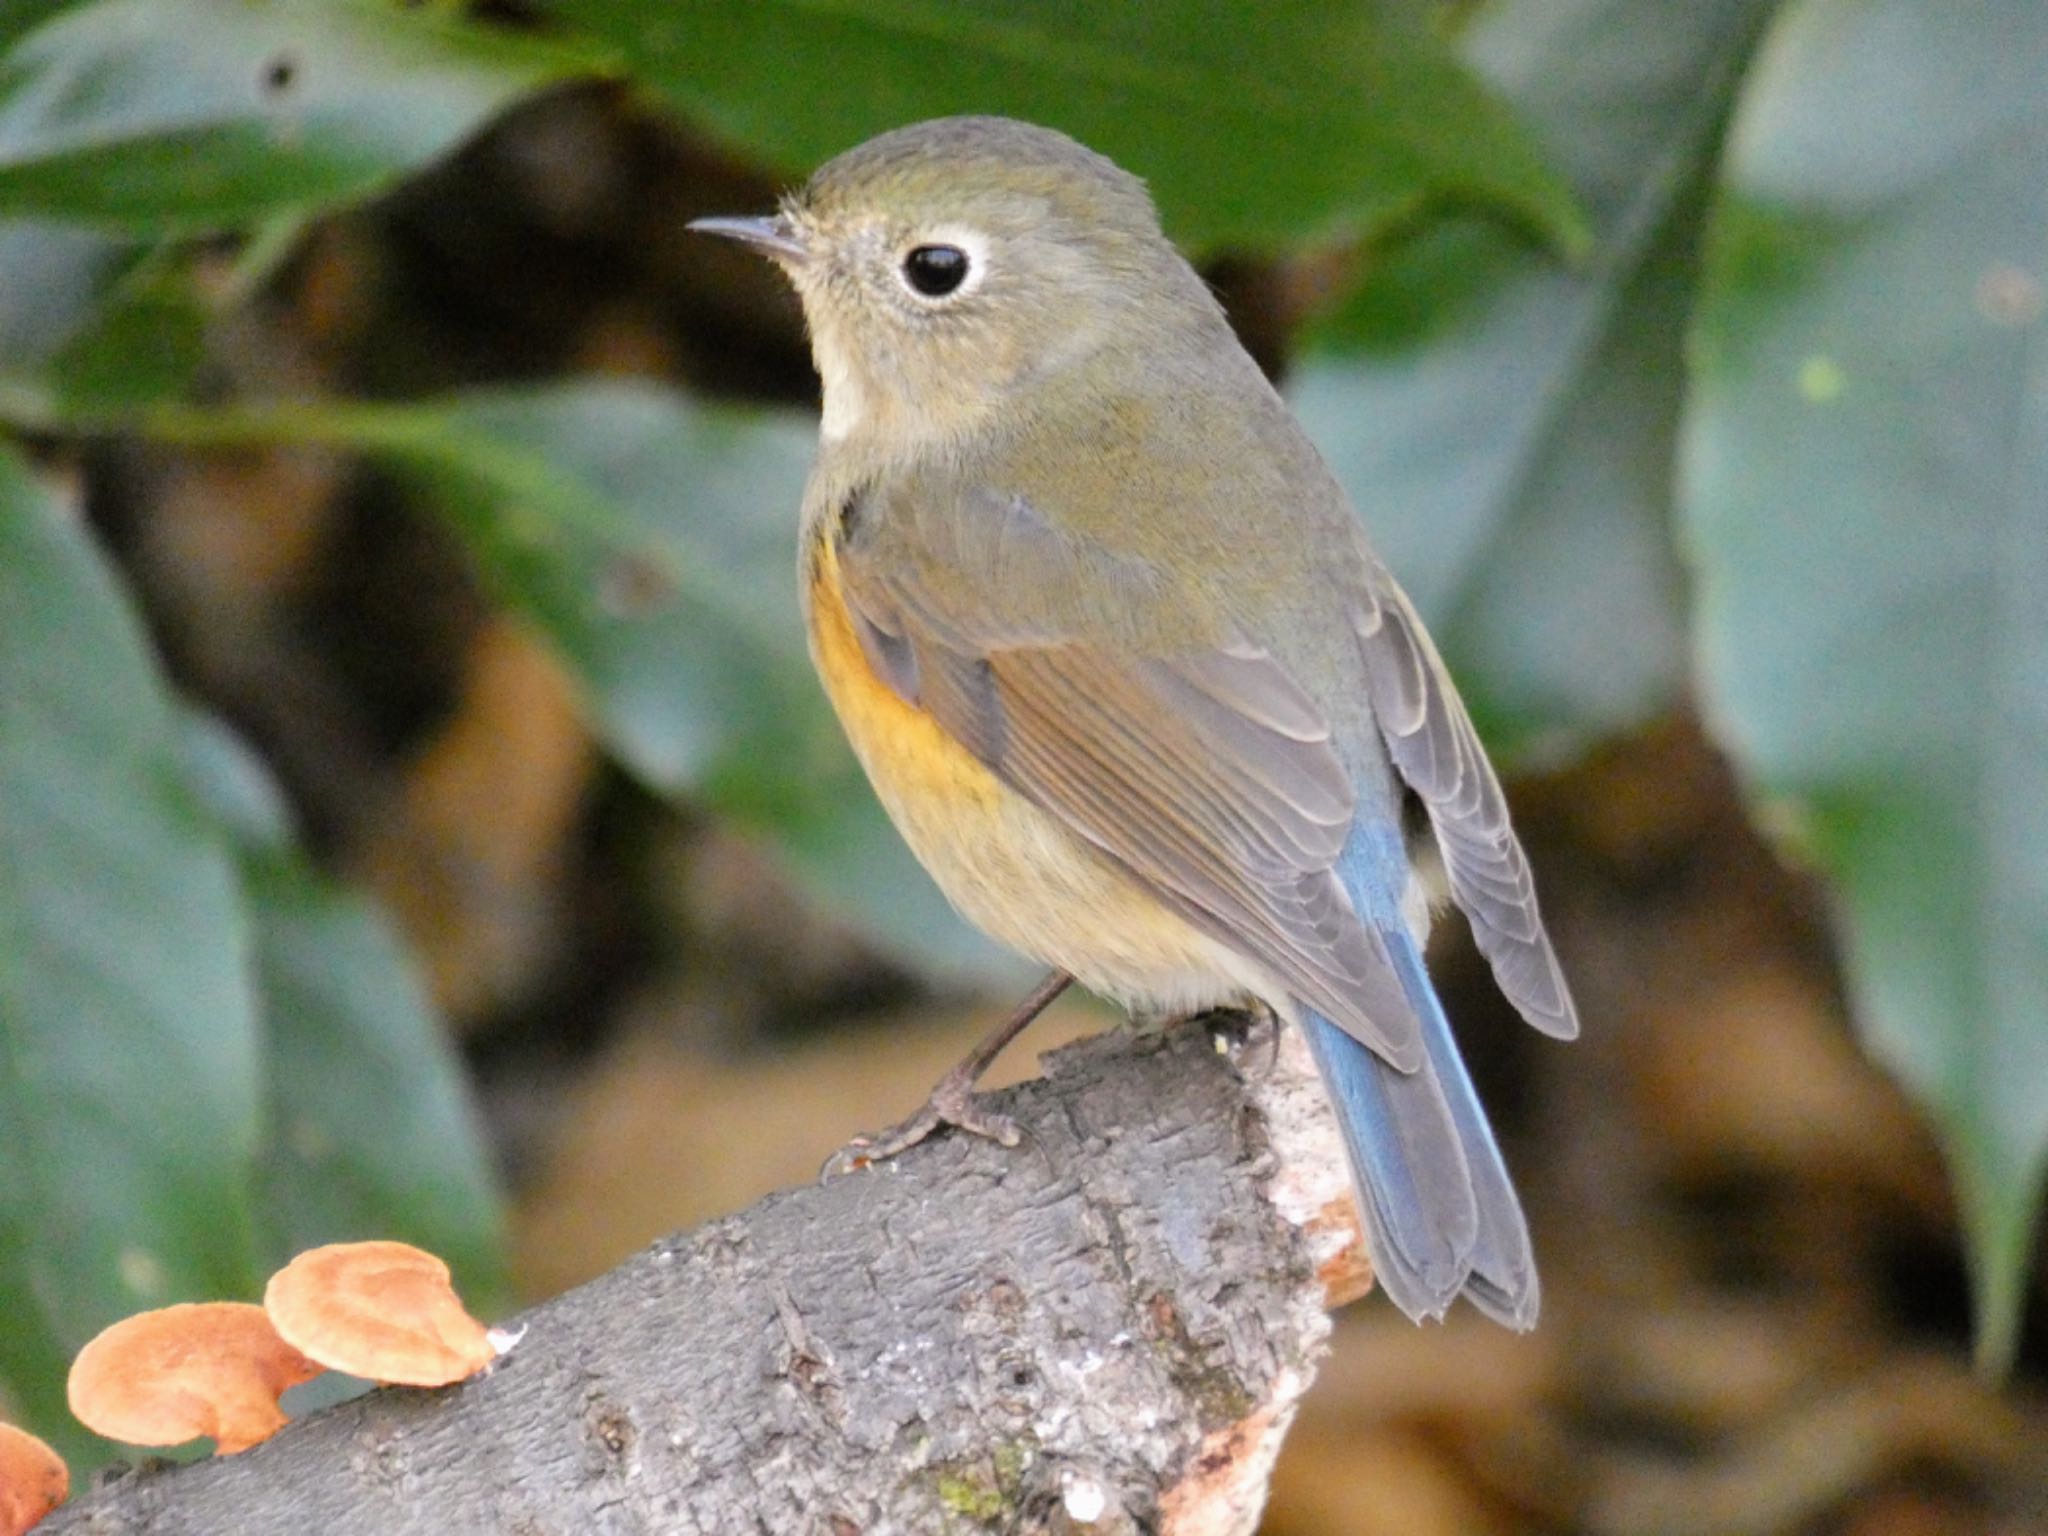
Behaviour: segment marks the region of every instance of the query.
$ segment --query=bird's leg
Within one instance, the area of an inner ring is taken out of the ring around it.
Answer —
[[[887,1160],[922,1141],[948,1125],[1012,1148],[1022,1136],[1014,1122],[1002,1114],[975,1108],[972,1087],[1007,1045],[1027,1027],[1071,984],[1072,976],[1056,970],[1039,983],[1020,1005],[939,1080],[924,1105],[908,1119],[882,1132],[856,1137],[826,1163],[821,1176],[828,1178]]]

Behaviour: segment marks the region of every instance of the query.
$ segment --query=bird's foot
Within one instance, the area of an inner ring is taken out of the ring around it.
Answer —
[[[1072,982],[1065,972],[1051,972],[1016,1009],[982,1039],[968,1055],[942,1078],[920,1110],[903,1122],[884,1131],[852,1140],[825,1164],[820,1177],[827,1179],[892,1158],[948,1126],[1015,1148],[1023,1137],[1020,1129],[1011,1118],[974,1105],[973,1086],[1009,1042],[1026,1027]]]
[[[1234,1064],[1246,1059],[1253,1041],[1262,1041],[1264,1048],[1257,1072],[1262,1076],[1270,1073],[1277,1062],[1282,1022],[1271,1008],[1262,1002],[1255,1001],[1244,1007],[1213,1010],[1202,1016],[1216,1050]]]
[[[825,1163],[820,1178],[829,1179],[892,1159],[948,1126],[995,1142],[1007,1148],[1020,1144],[1022,1131],[1011,1117],[977,1105],[972,1089],[973,1076],[957,1068],[940,1081],[923,1107],[899,1124],[873,1134],[856,1136]]]

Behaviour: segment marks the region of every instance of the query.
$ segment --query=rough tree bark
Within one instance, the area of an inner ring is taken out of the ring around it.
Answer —
[[[602,1278],[530,1311],[523,1340],[484,1377],[441,1392],[387,1389],[304,1419],[248,1454],[117,1477],[53,1515],[43,1533],[291,1533],[812,1533],[853,1536],[989,1531],[1220,1536],[1253,1530],[1274,1456],[1324,1346],[1327,1307],[1368,1285],[1334,1126],[1297,1032],[1261,1025],[1227,1058],[1199,1023],[1156,1034],[1112,1033],[1049,1057],[1046,1076],[1002,1096],[1027,1137],[1015,1151],[954,1134],[883,1167],[771,1197],[745,1212],[658,1244]]]

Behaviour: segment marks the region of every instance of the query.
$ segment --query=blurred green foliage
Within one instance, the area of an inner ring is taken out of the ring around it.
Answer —
[[[1800,851],[1833,875],[1857,1012],[1870,1044],[1936,1113],[1972,1240],[1984,1353],[2002,1359],[2013,1349],[2048,1140],[2048,339],[2048,7],[1982,1],[1930,10],[1909,0],[1809,0],[1785,18],[1753,72],[1724,160],[1724,190],[1698,313],[1681,501],[1699,572],[1700,675],[1712,720]]]
[[[439,1248],[488,1304],[497,1273],[494,1198],[457,1072],[401,950],[367,902],[309,867],[260,761],[169,695],[117,574],[29,454],[113,433],[184,446],[319,445],[376,461],[446,519],[501,602],[552,644],[620,765],[656,790],[723,813],[772,841],[819,893],[928,966],[985,964],[889,832],[805,673],[788,543],[811,427],[646,386],[568,381],[381,403],[197,402],[189,389],[209,326],[249,299],[307,221],[400,182],[536,91],[594,73],[639,83],[741,154],[791,175],[877,129],[946,110],[1007,110],[1069,129],[1149,177],[1170,228],[1199,252],[1252,249],[1359,274],[1309,327],[1293,398],[1432,622],[1495,743],[1511,756],[1569,752],[1671,707],[1696,671],[1715,725],[1783,828],[1835,883],[1852,986],[1866,1030],[1944,1126],[1972,1220],[1987,1359],[2010,1352],[2048,1130],[2048,380],[2041,365],[2048,220],[2048,16],[2031,0],[1977,0],[1933,10],[1909,0],[1496,0],[1447,41],[1396,0],[1320,0],[1275,12],[1246,0],[1171,0],[1141,8],[924,0],[752,4],[542,0],[526,31],[378,0],[12,0],[0,10],[0,430],[0,662],[0,1390],[75,1456],[91,1450],[61,1414],[63,1362],[100,1325],[157,1300],[255,1294],[266,1262],[305,1242],[375,1230]],[[226,235],[235,254],[224,280],[195,277]]]
[[[798,175],[841,149],[902,123],[960,112],[995,113],[1056,124],[1149,180],[1173,234],[1198,246],[1232,242],[1274,247],[1333,230],[1362,231],[1425,195],[1454,196],[1510,212],[1535,229],[1576,243],[1582,236],[1577,208],[1508,112],[1469,77],[1406,5],[1345,0],[1296,0],[1273,8],[1242,0],[1108,6],[1078,0],[913,0],[828,7],[791,0],[541,0],[543,13],[612,44],[636,76],[745,151]]]
[[[113,574],[87,538],[10,453],[0,457],[0,779],[0,946],[0,1095],[6,1171],[0,1191],[0,1369],[40,1430],[64,1428],[62,1381],[69,1351],[109,1319],[191,1293],[239,1292],[253,1274],[255,1245],[248,1182],[259,1131],[261,1076],[248,914],[238,899],[230,850],[221,828],[204,815],[182,773],[175,713]]]
[[[576,72],[575,58],[500,32],[455,25],[433,14],[366,0],[247,5],[230,0],[98,0],[62,10],[11,49],[0,69],[0,215],[53,218],[139,234],[238,228],[277,212],[315,209],[363,196],[450,149],[515,99]]]
[[[1465,53],[1537,133],[1589,212],[1595,237],[1587,260],[1568,265],[1474,215],[1435,221],[1378,256],[1354,294],[1317,329],[1315,350],[1293,383],[1293,401],[1419,605],[1495,749],[1557,755],[1666,710],[1685,669],[1684,574],[1671,532],[1671,457],[1684,395],[1683,339],[1722,124],[1772,0],[1704,0],[1676,9],[1652,0],[1550,0],[1482,11],[1465,36]]]
[[[0,950],[0,1378],[41,1434],[72,1456],[103,1459],[63,1411],[64,1369],[79,1343],[118,1316],[188,1298],[257,1296],[268,1272],[301,1247],[375,1231],[410,1235],[448,1254],[487,1303],[503,1291],[490,1187],[452,1057],[381,918],[358,897],[334,886],[300,858],[264,769],[214,725],[186,717],[168,694],[117,579],[76,519],[38,485],[11,451],[0,449]]]

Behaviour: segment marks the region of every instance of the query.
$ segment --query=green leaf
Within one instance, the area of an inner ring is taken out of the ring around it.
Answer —
[[[320,874],[299,850],[284,795],[261,761],[222,724],[195,714],[185,721],[184,755],[196,791],[235,843],[252,927],[262,1022],[267,1108],[264,1143],[259,1152],[257,1225],[271,1266],[312,1245],[373,1237],[406,1240],[447,1259],[472,1307],[488,1313],[507,1301],[497,1194],[461,1066],[406,954],[374,902]]]
[[[227,849],[184,785],[168,704],[139,625],[93,544],[5,449],[0,449],[0,865],[0,1205],[0,1370],[34,1428],[75,1458],[92,1458],[94,1445],[64,1414],[63,1383],[68,1357],[98,1329],[128,1313],[174,1300],[251,1294],[257,1280],[248,1184],[259,1113],[257,1038],[245,932]]]
[[[243,225],[278,210],[303,210],[357,199],[447,152],[520,96],[584,70],[579,59],[521,38],[370,0],[96,0],[46,22],[0,61],[0,215],[77,221],[130,232],[198,231]]]
[[[481,1135],[460,1068],[407,958],[379,911],[361,897],[321,878],[293,854],[245,859],[266,1035],[271,1137],[261,1158],[261,1225],[268,1255],[280,1264],[291,1254],[322,1243],[377,1237],[409,1241],[446,1259],[473,1308],[492,1312],[507,1299],[496,1197]]]
[[[0,7],[0,56],[18,39],[32,31],[59,11],[79,4],[82,0],[7,0],[7,4]]]
[[[78,342],[120,278],[134,266],[139,254],[137,247],[88,228],[38,221],[0,222],[0,375],[20,378],[41,367],[67,346]]]
[[[535,622],[581,677],[600,725],[629,767],[659,789],[691,791],[711,807],[777,839],[805,879],[902,958],[926,968],[987,971],[992,951],[960,922],[894,833],[831,716],[806,659],[795,586],[795,518],[816,437],[813,420],[693,406],[677,394],[629,384],[594,384],[457,399],[443,408],[431,437],[415,438],[389,456],[423,483],[459,528],[505,599]]]
[[[1156,0],[1144,5],[1097,5],[1075,0],[611,0],[541,0],[543,13],[614,45],[638,74],[716,131],[794,175],[875,134],[923,118],[966,112],[1007,114],[1066,130],[1148,180],[1175,235],[1196,245],[1274,244],[1334,229],[1361,230],[1427,196],[1449,195],[1495,206],[1563,241],[1577,237],[1578,216],[1511,117],[1460,70],[1434,35],[1405,14],[1412,8],[1354,0],[1312,0],[1277,8],[1241,0]]]
[[[535,619],[586,682],[603,728],[629,766],[658,788],[696,787],[719,777],[728,757],[750,768],[770,753],[804,753],[809,727],[823,718],[807,703],[818,691],[803,666],[803,634],[794,617],[794,523],[816,431],[807,420],[692,408],[677,395],[644,386],[592,384],[519,392],[477,393],[426,408],[406,441],[370,445],[428,489],[468,540],[504,596]]]
[[[1658,0],[1511,0],[1487,11],[1465,39],[1468,58],[1530,122],[1592,212],[1597,237],[1591,262],[1573,270],[1472,220],[1432,227],[1377,266],[1290,388],[1297,409],[1349,491],[1377,544],[1422,609],[1490,740],[1507,755],[1559,755],[1667,708],[1683,671],[1682,569],[1667,526],[1681,378],[1681,338],[1693,280],[1700,209],[1726,107],[1769,0],[1708,0],[1674,9]]]
[[[82,410],[116,409],[181,397],[204,360],[206,332],[211,316],[188,271],[175,263],[147,261],[111,289],[83,326],[48,360],[49,387],[66,406]]]
[[[2048,474],[2048,95],[2048,12],[2032,0],[1970,0],[1932,9],[1908,0],[1798,0],[1773,32],[1740,106],[1695,341],[1697,366],[1686,434],[1684,516],[1699,566],[1700,667],[1711,717],[1754,789],[1834,880],[1856,1013],[1870,1045],[1932,1109],[1943,1130],[1973,1247],[1982,1358],[2001,1365],[2013,1351],[2048,1140]]]
[[[216,318],[245,305],[292,249],[304,221],[282,216],[257,227],[228,261],[218,241],[137,244],[84,227],[33,221],[0,225],[0,388],[14,401],[36,401],[32,415],[103,413],[176,400],[185,396],[208,356],[208,334]]]
[[[597,728],[631,771],[660,792],[689,794],[781,844],[801,877],[905,961],[957,975],[1016,975],[957,918],[890,828],[832,718],[806,659],[795,581],[796,514],[816,435],[813,419],[708,407],[654,386],[611,382],[470,393],[416,405],[283,407],[268,410],[155,412],[143,418],[144,429],[192,443],[317,442],[367,453],[415,485],[464,537],[487,581],[546,638],[580,681]]]

